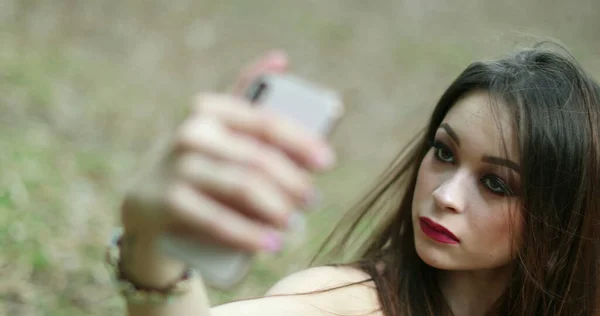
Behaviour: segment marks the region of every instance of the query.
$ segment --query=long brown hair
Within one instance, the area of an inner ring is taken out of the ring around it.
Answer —
[[[600,88],[584,71],[571,56],[536,47],[523,50],[499,60],[472,63],[454,81],[442,95],[431,116],[428,126],[402,151],[370,192],[349,212],[350,220],[346,216],[347,230],[339,239],[330,238],[322,250],[336,242],[336,253],[352,248],[363,233],[359,228],[379,217],[375,230],[359,247],[359,258],[350,264],[369,274],[377,287],[381,311],[386,315],[452,315],[440,289],[436,276],[436,269],[424,263],[416,253],[411,216],[413,194],[420,164],[430,147],[430,142],[446,114],[456,101],[470,91],[483,89],[502,102],[496,102],[497,106],[507,104],[512,114],[519,141],[522,189],[521,203],[524,231],[519,242],[514,271],[508,286],[487,315],[598,315],[599,232],[600,194]]]

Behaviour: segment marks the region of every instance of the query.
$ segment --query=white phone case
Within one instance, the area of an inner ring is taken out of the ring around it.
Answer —
[[[265,75],[254,81],[247,90],[246,96],[256,106],[265,107],[281,115],[292,119],[309,130],[319,135],[327,135],[341,116],[343,112],[343,104],[336,93],[316,86],[297,77],[286,75]],[[208,285],[221,289],[228,289],[238,283],[247,273],[252,263],[253,254],[210,245],[206,245],[166,235],[160,238],[158,244],[159,249],[171,256],[187,263],[200,274]]]
[[[196,242],[166,234],[158,238],[158,245],[159,249],[171,257],[176,258],[185,262],[193,269],[201,275],[206,283],[211,286],[220,289],[226,289],[230,288],[239,282],[247,273],[252,262],[253,254],[205,244],[200,244]]]
[[[254,81],[247,91],[246,97],[251,100],[258,106],[270,109],[282,116],[290,118],[316,134],[326,136],[331,130],[337,121],[343,113],[343,105],[340,98],[335,92],[316,86],[297,77],[289,75],[266,75]]]

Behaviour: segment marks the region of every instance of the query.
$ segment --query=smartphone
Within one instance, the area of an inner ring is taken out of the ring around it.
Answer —
[[[343,113],[343,104],[338,94],[333,91],[317,86],[302,79],[291,75],[276,75],[273,74],[260,77],[252,83],[246,91],[245,97],[255,106],[266,108],[280,115],[291,119],[316,134],[323,136],[327,136],[336,125]]]
[[[326,136],[333,130],[343,113],[343,103],[337,93],[314,84],[293,75],[269,74],[258,78],[251,83],[243,95],[253,106],[266,108],[278,114],[289,118],[313,132],[319,135]],[[201,275],[206,283],[211,287],[224,290],[232,287],[241,281],[247,274],[252,263],[253,254],[224,248],[212,245],[206,245],[176,237],[164,235],[158,241],[158,248],[173,257],[186,262]]]

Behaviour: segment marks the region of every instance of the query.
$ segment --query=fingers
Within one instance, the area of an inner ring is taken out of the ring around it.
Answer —
[[[295,204],[283,190],[267,178],[260,172],[238,165],[232,164],[222,161],[213,160],[199,154],[188,154],[180,158],[178,165],[178,171],[183,181],[192,185],[203,193],[211,196],[230,206],[234,206],[249,217],[254,218],[281,229],[287,229],[288,221],[295,208]]]
[[[252,108],[246,103],[234,97],[223,95],[213,95],[207,94],[198,97],[194,106],[197,115],[205,117],[213,117],[229,129],[260,139],[279,149],[304,167],[314,170],[325,170],[331,168],[335,160],[333,152],[322,138],[307,131],[296,123],[284,118]]]
[[[298,201],[311,201],[313,193],[310,174],[292,161],[281,151],[271,146],[266,145],[248,136],[241,134],[236,134],[226,130],[216,119],[198,117],[185,123],[182,127],[180,140],[182,145],[194,152],[205,154],[213,158],[243,165],[264,173],[290,194]],[[190,170],[199,168],[199,166],[189,167]],[[191,159],[183,159],[187,161]]]
[[[170,215],[177,220],[167,229],[173,233],[206,242],[206,236],[210,236],[210,240],[235,248],[250,251],[264,250],[269,251],[278,251],[282,245],[281,235],[275,230],[269,228],[265,225],[251,219],[197,192],[194,187],[183,182],[179,182],[172,186],[167,196],[167,207],[171,210]]]
[[[189,236],[197,240],[249,251],[265,250],[276,251],[282,246],[281,231],[299,226],[299,216],[297,210],[305,207],[315,197],[310,172],[326,170],[333,166],[335,158],[331,149],[321,137],[311,133],[292,121],[253,107],[239,97],[250,83],[257,77],[266,73],[287,71],[288,57],[283,52],[271,52],[244,71],[234,88],[236,96],[207,94],[196,98],[192,113],[180,128],[175,140],[175,149],[167,163],[169,180],[173,183],[167,191],[164,200],[167,230],[181,236]]]

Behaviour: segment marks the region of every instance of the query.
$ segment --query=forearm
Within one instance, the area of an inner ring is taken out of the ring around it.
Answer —
[[[142,231],[126,226],[121,245],[122,270],[126,277],[134,283],[145,287],[161,289],[177,282],[185,272],[186,268],[183,263],[173,260],[160,253],[154,246],[154,240]],[[128,304],[127,308],[129,316],[169,316],[173,315],[182,316],[205,316],[210,315],[210,304],[207,298],[205,287],[200,277],[193,279],[190,291],[183,296],[177,297],[168,303],[160,304]]]

